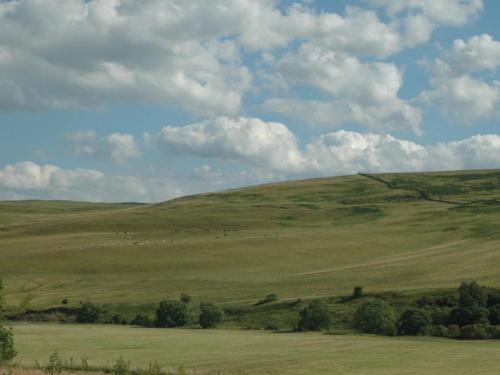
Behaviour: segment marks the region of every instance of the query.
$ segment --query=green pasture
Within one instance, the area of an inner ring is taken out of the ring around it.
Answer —
[[[382,337],[357,335],[337,335],[317,333],[275,333],[263,331],[243,331],[176,329],[153,329],[116,326],[84,325],[19,324],[14,327],[17,347],[19,354],[15,363],[26,366],[33,366],[37,360],[43,367],[52,352],[57,351],[64,360],[79,364],[82,357],[87,357],[90,366],[111,366],[120,356],[131,363],[131,367],[147,369],[150,362],[156,362],[165,370],[185,366],[189,373],[210,374],[363,374],[397,375],[410,374],[443,375],[498,374],[500,367],[500,341],[465,341],[425,338]]]

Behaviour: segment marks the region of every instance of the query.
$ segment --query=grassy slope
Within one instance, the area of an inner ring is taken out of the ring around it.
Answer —
[[[498,374],[498,364],[500,360],[500,343],[496,341],[457,341],[444,339],[360,336],[352,335],[340,336],[312,333],[276,333],[249,331],[150,329],[116,326],[41,325],[16,325],[14,329],[19,356],[15,362],[32,367],[37,359],[43,366],[52,352],[58,351],[64,360],[72,358],[77,365],[82,357],[88,357],[90,365],[99,366],[112,365],[119,356],[131,361],[131,366],[137,368],[148,368],[148,362],[156,362],[165,370],[181,365],[198,369],[197,374],[210,372],[222,374],[368,374],[379,375],[442,374]]]
[[[471,278],[493,286],[500,286],[500,204],[500,171],[479,171],[446,173],[379,175],[393,187],[363,176],[352,176],[289,182],[189,197],[154,205],[102,205],[65,202],[0,202],[0,274],[4,278],[8,308],[11,312],[33,307],[55,306],[65,297],[75,304],[82,300],[134,305],[152,304],[165,297],[175,297],[182,291],[191,294],[196,300],[211,299],[221,302],[251,301],[273,291],[285,299],[347,293],[356,285],[363,285],[367,291],[432,289],[456,286],[461,280]],[[460,204],[434,202],[422,198],[451,200]]]

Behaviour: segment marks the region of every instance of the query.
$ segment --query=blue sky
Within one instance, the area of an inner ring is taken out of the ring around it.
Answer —
[[[0,199],[64,199],[102,201],[162,201],[181,195],[288,179],[369,172],[418,171],[500,167],[500,27],[497,21],[500,3],[493,0],[410,0],[310,1],[235,0],[193,1],[71,0],[0,1]]]

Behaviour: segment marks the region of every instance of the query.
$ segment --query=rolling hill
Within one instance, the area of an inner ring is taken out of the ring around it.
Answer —
[[[285,182],[186,197],[158,204],[101,204],[55,201],[0,202],[0,274],[4,279],[8,312],[15,312],[58,305],[66,297],[73,305],[85,300],[122,305],[140,309],[184,291],[197,301],[207,299],[222,303],[253,302],[268,293],[276,293],[282,298],[303,298],[350,293],[354,285],[362,285],[367,292],[427,290],[456,287],[460,281],[472,278],[490,286],[500,286],[500,171],[495,170],[452,172],[362,175]]]

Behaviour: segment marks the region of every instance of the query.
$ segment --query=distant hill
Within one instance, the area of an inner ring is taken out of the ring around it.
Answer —
[[[84,300],[132,305],[152,304],[162,298],[178,296],[181,291],[192,295],[195,301],[209,299],[221,302],[255,300],[268,293],[277,293],[283,299],[349,293],[355,285],[363,285],[366,291],[400,290],[405,291],[454,287],[462,280],[473,278],[487,285],[500,286],[500,170],[360,175],[286,182],[186,197],[158,204],[102,204],[56,201],[0,202],[0,275],[4,278],[8,310],[13,311],[57,305],[66,297],[72,305]]]

